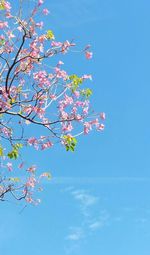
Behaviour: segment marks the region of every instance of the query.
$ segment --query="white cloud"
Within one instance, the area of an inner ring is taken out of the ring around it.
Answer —
[[[98,203],[99,199],[98,197],[90,194],[85,190],[73,190],[75,191],[71,191],[70,194],[72,195],[73,199],[77,201],[78,203],[76,204],[80,207],[80,211],[81,213],[84,217],[84,219],[90,217],[91,212],[89,211]]]
[[[83,189],[74,189],[70,188],[66,190],[65,191],[69,193],[73,199],[74,204],[77,205],[78,212],[78,216],[80,220],[81,224],[79,226],[77,221],[77,225],[69,228],[68,230],[68,234],[65,239],[67,240],[66,245],[65,243],[67,253],[71,253],[77,251],[81,245],[82,244],[86,241],[89,236],[93,235],[93,232],[97,231],[102,228],[108,225],[110,215],[109,214],[107,210],[103,209],[102,210],[102,206],[99,201],[99,197],[96,196],[92,194],[87,190]]]
[[[73,195],[74,199],[80,202],[82,206],[87,207],[95,205],[98,201],[98,197],[88,194],[86,191],[82,190],[77,190],[70,193]]]
[[[107,225],[108,225],[108,224],[110,217],[109,213],[105,210],[101,210],[100,213],[100,214],[96,219],[91,221],[89,225],[89,229],[93,231],[94,231],[103,227]]]
[[[90,211],[91,207],[93,208],[97,203],[99,199],[99,198],[93,195],[89,194],[89,192],[85,190],[81,189],[77,189],[77,190],[71,188],[71,189],[64,190],[69,193],[72,197],[75,202],[76,200],[76,202],[80,209],[79,211],[81,219],[81,226],[74,227],[70,227],[69,229],[69,233],[66,237],[65,239],[69,241],[72,243],[80,244],[80,240],[82,240],[87,237],[88,233],[89,225],[89,218],[91,217],[91,213]]]
[[[100,210],[99,199],[98,197],[92,194],[92,196],[87,190],[79,189],[75,190],[69,189],[67,191],[73,198],[77,203],[80,209],[81,219],[82,223],[80,227],[72,227],[69,229],[69,233],[66,237],[67,240],[76,242],[77,243],[84,238],[87,238],[88,235],[97,230],[105,226],[107,223],[109,216],[108,212],[105,210]]]
[[[65,238],[72,241],[78,241],[84,238],[84,233],[82,228],[80,227],[74,227],[76,228],[71,228],[71,233]]]
[[[89,225],[90,230],[92,230],[93,231],[103,227],[104,225],[105,224],[101,221],[97,221]]]

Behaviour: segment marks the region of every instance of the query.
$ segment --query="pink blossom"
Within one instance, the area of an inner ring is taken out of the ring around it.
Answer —
[[[42,11],[44,15],[48,15],[49,14],[49,10],[45,8],[46,9],[42,9],[44,10]]]
[[[85,75],[82,76],[82,79],[88,79],[92,80],[92,76],[90,75],[85,74]]]
[[[9,162],[6,164],[9,171],[12,171],[12,163]]]
[[[78,113],[75,117],[76,120],[81,121],[82,121],[83,117],[79,114]]]
[[[41,118],[43,117],[45,113],[45,109],[38,107],[34,107],[35,114],[36,112],[40,119]]]
[[[9,2],[5,1],[4,2],[4,6],[7,11],[9,11],[11,8],[11,6]]]
[[[80,96],[80,92],[76,90],[75,92],[74,90],[74,94],[78,99]]]
[[[7,41],[5,44],[5,52],[8,53],[14,52],[12,51],[14,50],[13,46],[11,46]]]
[[[29,141],[27,141],[30,146],[34,145],[38,143],[37,139],[34,137],[32,137],[27,140]]]
[[[42,144],[41,149],[44,150],[53,146],[53,144],[49,141],[47,142]]]
[[[40,136],[40,140],[42,140],[42,141],[46,139],[46,136]]]
[[[39,46],[40,53],[41,51],[43,53],[44,52],[44,48],[42,44]]]
[[[52,41],[51,44],[52,47],[61,47],[62,45],[62,43],[60,42]]]
[[[89,109],[90,108],[86,107],[84,108],[83,109],[83,113],[87,115],[89,110]]]
[[[37,23],[36,22],[36,26],[40,28],[41,30],[43,27],[44,23],[42,21]]]
[[[27,197],[25,198],[28,203],[32,203],[33,201],[32,197]]]
[[[29,187],[34,188],[36,183],[36,179],[33,177],[29,177],[27,183],[26,181],[26,186]]]
[[[45,124],[45,127],[49,127],[48,123],[50,122],[48,118],[44,118],[43,116],[42,121],[42,123]]]
[[[103,120],[105,120],[106,117],[104,112],[103,112],[101,113],[100,114],[100,118]]]
[[[56,95],[55,94],[51,94],[49,97],[53,100],[56,100]]]
[[[42,43],[45,41],[46,37],[45,35],[40,35],[42,36],[39,36],[38,40],[41,44]]]
[[[47,76],[47,72],[45,71],[38,71],[40,72],[33,73],[33,78],[36,80],[40,80],[43,81],[41,80]]]
[[[23,108],[23,111],[28,114],[32,112],[33,108],[32,106],[27,106]]]
[[[75,114],[76,114],[78,109],[76,108],[78,107],[73,107],[72,109],[72,113]]]
[[[20,163],[22,164],[19,164],[18,168],[20,169],[23,168],[24,164],[24,162]]]
[[[91,125],[95,125],[97,127],[99,125],[99,121],[97,117],[96,119],[95,119],[91,121],[90,120]]]
[[[1,131],[6,137],[10,137],[10,136],[12,133],[11,129],[7,128],[8,127],[4,127],[0,129],[2,130]]]
[[[45,85],[48,86],[50,86],[51,83],[50,82],[48,78],[49,78],[49,77],[46,71],[38,71],[40,72],[33,73],[33,78],[37,81],[39,82],[39,86],[42,87]]]
[[[11,39],[15,37],[15,35],[10,31],[8,31],[7,34],[8,34],[8,38]]]
[[[85,103],[81,101],[76,101],[75,106],[80,107],[84,107]]]
[[[64,111],[62,111],[61,114],[61,118],[65,120],[68,118],[68,113],[67,113]]]
[[[62,46],[62,53],[66,53],[68,51],[69,47],[73,46],[72,45],[68,40],[64,42]]]
[[[67,132],[71,132],[73,128],[72,124],[70,122],[68,123],[62,123],[62,131]]]
[[[68,76],[66,72],[66,71],[59,69],[61,68],[55,67],[55,69],[54,69],[58,79],[59,77],[60,79],[63,78],[61,79],[66,80]]]
[[[37,42],[36,41],[32,41],[34,42],[30,43],[30,48],[35,51],[37,51]]]
[[[98,126],[98,130],[99,130],[103,131],[105,126],[103,125],[105,124],[101,124]]]
[[[48,76],[49,79],[53,79],[54,77],[54,75],[50,73]]]
[[[21,32],[23,30],[21,26],[18,26],[17,29]]]
[[[39,0],[38,2],[38,6],[40,6],[45,2],[43,0]]]
[[[91,59],[93,55],[93,53],[88,51],[87,52],[86,50],[85,55],[87,59]]]
[[[8,27],[8,22],[6,22],[0,21],[0,29],[5,29],[3,28]]]
[[[64,102],[65,106],[73,104],[73,98],[72,97],[67,95],[68,94],[65,94],[63,104]]]
[[[9,11],[7,12],[6,13],[6,18],[8,18],[8,19],[13,17]]]
[[[89,132],[92,128],[92,126],[90,122],[85,122],[84,125],[84,134],[88,134]]]
[[[64,64],[61,60],[60,62],[59,60],[58,65],[63,65]]]
[[[28,172],[33,173],[36,171],[36,166],[34,165],[30,167],[27,169]]]

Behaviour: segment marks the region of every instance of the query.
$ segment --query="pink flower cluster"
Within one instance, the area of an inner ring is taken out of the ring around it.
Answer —
[[[84,123],[84,134],[88,134],[93,128],[95,126],[98,131],[101,130],[101,131],[104,130],[104,124],[103,123],[99,123],[99,121],[100,120],[97,119],[87,122]]]
[[[38,86],[42,88],[44,86],[48,86],[49,88],[50,84],[51,84],[49,79],[48,76],[47,72],[44,70],[45,71],[41,71],[34,73],[33,72],[33,76],[34,80],[38,82]]]
[[[0,21],[0,29],[4,29],[4,28],[8,27],[8,22],[6,22]]]

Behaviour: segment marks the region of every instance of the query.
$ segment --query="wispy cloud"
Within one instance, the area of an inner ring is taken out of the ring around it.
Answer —
[[[82,228],[80,227],[71,227],[70,230],[70,234],[66,236],[66,239],[69,240],[74,241],[78,241],[84,238],[84,233]]]
[[[70,194],[77,203],[78,207],[80,208],[80,212],[84,217],[84,219],[88,217],[90,217],[91,212],[90,211],[91,207],[92,209],[94,205],[95,207],[97,203],[98,203],[99,199],[97,196],[93,195],[92,195],[86,190],[80,189],[76,189],[78,190],[74,190],[70,192]]]
[[[103,227],[104,225],[105,224],[101,221],[95,221],[95,222],[89,225],[89,229],[93,231]]]
[[[104,227],[108,225],[110,217],[110,214],[105,210],[101,210],[99,214],[101,214],[94,220],[92,219],[89,224],[89,228],[91,231],[95,231]]]
[[[101,209],[101,205],[100,202],[99,197],[84,189],[76,189],[70,188],[64,191],[68,193],[72,198],[78,209],[79,219],[81,220],[81,224],[74,224],[74,226],[70,226],[68,230],[68,234],[67,234],[65,239],[66,239],[68,243],[66,243],[66,249],[68,253],[74,252],[79,248],[82,243],[83,246],[83,241],[87,241],[85,240],[96,231],[97,231],[107,225],[110,216],[107,210]]]
[[[79,201],[80,202],[82,206],[87,207],[91,206],[97,203],[98,201],[98,197],[88,194],[85,190],[74,190],[76,191],[72,191],[71,193],[75,200]]]
[[[149,207],[145,208],[141,208],[134,205],[123,207],[118,208],[115,210],[110,211],[107,207],[106,203],[106,198],[98,196],[93,190],[93,186],[89,185],[83,187],[87,187],[83,189],[76,188],[72,183],[68,182],[70,186],[69,186],[63,190],[66,194],[70,196],[75,211],[74,212],[77,220],[75,221],[68,227],[65,239],[65,249],[66,253],[73,253],[77,254],[80,249],[80,246],[87,242],[91,236],[96,235],[101,232],[105,228],[109,228],[112,224],[115,228],[116,224],[122,224],[125,222],[129,222],[134,226],[141,228],[150,222],[150,211]],[[121,177],[119,178],[97,178],[90,178],[90,181],[93,180],[97,183],[97,181],[104,181],[109,184],[115,184],[125,182],[133,182],[137,183],[150,181],[149,179],[145,178],[137,178]],[[87,181],[86,177],[83,181]],[[79,187],[79,185],[76,186]]]

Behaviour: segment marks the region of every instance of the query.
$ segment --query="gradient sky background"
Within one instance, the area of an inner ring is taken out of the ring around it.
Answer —
[[[102,133],[93,133],[88,136],[81,137],[75,153],[67,153],[59,146],[39,154],[33,152],[27,153],[26,157],[29,162],[37,161],[38,168],[45,171],[50,170],[53,176],[52,181],[44,184],[44,191],[41,195],[42,203],[37,207],[29,206],[20,214],[21,206],[15,202],[5,202],[0,204],[0,254],[9,255],[24,255],[28,254],[45,255],[65,255],[70,254],[77,255],[150,255],[150,249],[150,112],[150,13],[150,1],[146,0],[45,0],[44,7],[48,6],[51,12],[47,19],[47,28],[54,30],[57,40],[75,39],[81,49],[88,43],[92,44],[93,57],[92,61],[86,61],[83,56],[73,53],[66,59],[64,68],[68,71],[72,70],[79,74],[89,73],[93,74],[93,94],[92,101],[96,111],[106,111],[106,130]]]

